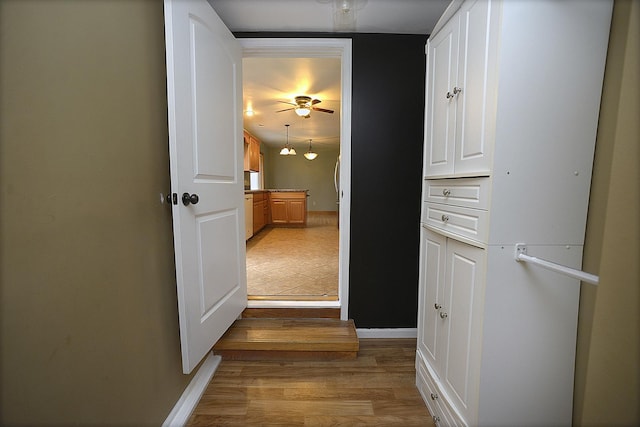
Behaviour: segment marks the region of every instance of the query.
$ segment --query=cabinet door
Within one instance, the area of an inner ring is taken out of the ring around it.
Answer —
[[[453,100],[455,105],[456,131],[454,170],[456,174],[468,174],[473,173],[488,174],[491,166],[491,144],[489,131],[489,121],[493,121],[490,105],[492,101],[489,97],[494,96],[495,88],[493,88],[489,79],[489,62],[488,47],[490,43],[489,17],[490,7],[498,7],[487,0],[477,0],[465,3],[459,12],[460,25],[459,30],[459,49],[457,53],[457,76],[455,80],[456,94]]]
[[[447,175],[454,173],[455,127],[455,102],[452,93],[457,73],[458,23],[458,18],[454,17],[429,41],[427,50],[426,103],[425,132],[425,171],[427,176]]]
[[[286,203],[288,204],[287,209],[288,222],[291,224],[306,224],[306,202],[303,198],[302,200],[290,200]]]
[[[439,347],[437,356],[440,360],[440,374],[442,382],[454,404],[469,423],[475,416],[478,396],[481,328],[484,295],[485,259],[486,255],[485,250],[451,239],[447,240],[445,287],[445,294],[441,311],[444,331],[444,344]]]
[[[287,215],[287,201],[283,200],[276,200],[271,200],[271,217],[272,223],[276,224],[280,224],[287,223],[288,220]]]
[[[244,167],[244,171],[246,172],[250,171],[250,135],[245,131],[243,135],[244,153],[243,163]]]
[[[250,139],[249,150],[249,169],[255,172],[259,172],[260,147],[260,141],[251,135]]]
[[[444,293],[443,287],[445,282],[446,238],[423,227],[420,254],[420,280],[419,329],[418,346],[425,358],[434,366],[438,362],[436,357],[441,338],[439,338],[441,320],[439,316],[439,308],[442,304]]]

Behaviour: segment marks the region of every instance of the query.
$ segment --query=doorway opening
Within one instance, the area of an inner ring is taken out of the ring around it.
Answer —
[[[246,306],[250,308],[321,308],[340,308],[341,318],[347,320],[348,290],[349,219],[350,191],[351,107],[352,56],[350,39],[317,39],[247,38],[238,40],[243,48],[243,58],[336,58],[340,60],[340,91],[338,148],[334,151],[331,170],[337,189],[331,188],[336,197],[339,208],[330,211],[316,210],[314,205],[307,206],[307,228],[267,228],[251,239],[247,247],[247,266],[249,281],[249,289],[257,288],[251,280],[263,276],[261,295],[251,295]],[[308,240],[303,253],[287,244],[288,238]],[[259,254],[261,261],[255,262],[252,258],[256,249],[271,240],[271,250],[262,248],[266,253]],[[330,283],[333,276],[337,281],[337,289],[323,286]],[[313,116],[310,120],[300,122],[301,127],[312,126]],[[269,167],[269,156],[282,160],[277,154],[273,156],[265,155],[265,161]],[[285,285],[275,291],[268,288],[275,285]],[[291,277],[298,282],[292,284],[285,284]],[[314,269],[318,272],[317,280],[312,273]],[[268,277],[275,279],[270,284]],[[335,164],[338,157],[342,160]]]

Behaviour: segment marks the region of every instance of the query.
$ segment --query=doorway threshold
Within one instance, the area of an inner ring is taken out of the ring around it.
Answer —
[[[306,301],[284,300],[247,300],[247,308],[341,308],[340,301]]]

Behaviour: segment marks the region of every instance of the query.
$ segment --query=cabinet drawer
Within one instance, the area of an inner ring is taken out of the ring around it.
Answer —
[[[486,242],[488,237],[488,212],[484,210],[467,208],[436,203],[432,203],[426,202],[423,207],[422,222],[427,225],[451,233],[469,238],[479,242]]]
[[[489,199],[490,178],[471,178],[469,179],[448,179],[426,180],[424,182],[425,189],[424,193],[425,201],[479,209],[488,209]]]
[[[421,393],[429,412],[433,418],[436,427],[466,427],[467,425],[456,413],[447,402],[447,396],[442,393],[422,363],[419,363],[417,373],[417,385]]]

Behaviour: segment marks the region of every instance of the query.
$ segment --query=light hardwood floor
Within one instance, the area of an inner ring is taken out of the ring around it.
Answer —
[[[435,426],[415,386],[415,340],[408,339],[388,340],[361,339],[358,359],[320,362],[256,362],[222,361],[216,373],[188,422],[188,426],[330,426]]]
[[[339,231],[337,225],[337,215],[326,212],[308,212],[307,227],[299,228],[266,227],[247,242],[247,283],[249,299],[304,300],[338,300]]]

